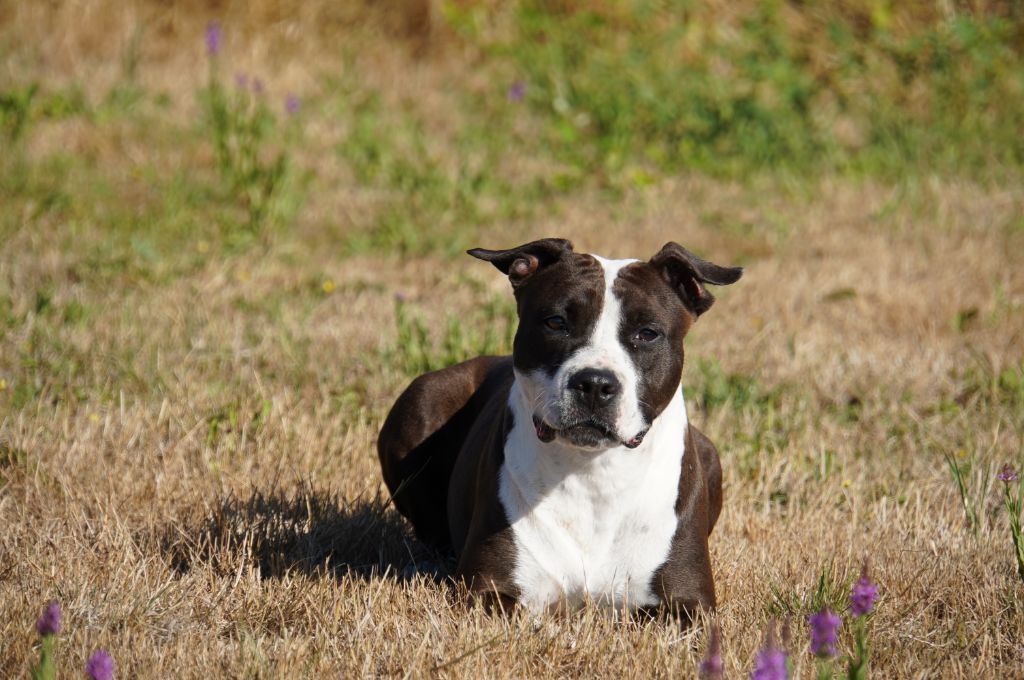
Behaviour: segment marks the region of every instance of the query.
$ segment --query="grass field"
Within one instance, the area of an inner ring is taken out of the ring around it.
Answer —
[[[903,3],[579,3],[433,3],[89,2],[0,4],[0,625],[0,676],[23,678],[38,655],[34,623],[47,600],[58,599],[66,615],[57,650],[60,677],[78,677],[92,649],[109,649],[122,677],[693,677],[707,643],[707,627],[622,623],[591,609],[560,619],[492,616],[468,606],[445,577],[445,559],[416,543],[385,497],[373,443],[388,407],[414,375],[483,352],[508,351],[515,316],[507,283],[489,266],[459,254],[466,246],[503,247],[541,236],[568,236],[581,251],[645,258],[672,239],[715,261],[747,268],[689,335],[684,380],[691,415],[722,451],[726,502],[711,542],[728,678],[747,674],[769,620],[793,616],[793,676],[814,677],[804,618],[825,604],[841,611],[866,556],[881,594],[870,622],[872,678],[1024,678],[1024,586],[1017,574],[999,468],[1024,462],[1024,137],[1022,21],[1015,4]],[[963,473],[961,494],[948,460]],[[847,625],[839,651],[852,648]]]

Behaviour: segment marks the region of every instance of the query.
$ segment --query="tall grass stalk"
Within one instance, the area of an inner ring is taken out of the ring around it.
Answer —
[[[964,473],[951,455],[944,453],[944,456],[954,480],[957,486],[964,511],[969,530],[976,538],[978,529],[978,522],[977,513],[970,499],[968,488],[964,477]]]
[[[1008,463],[999,474],[999,478],[1004,484],[1004,506],[1008,515],[1018,574],[1022,581],[1024,581],[1024,538],[1022,538],[1021,518],[1022,500],[1024,496],[1024,483],[1020,480],[1017,471]]]

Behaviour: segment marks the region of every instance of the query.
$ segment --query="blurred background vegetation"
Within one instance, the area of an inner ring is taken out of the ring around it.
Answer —
[[[1024,153],[1024,4],[1018,0],[959,2],[712,0],[537,1],[401,0],[335,3],[276,0],[171,2],[93,0],[79,3],[0,3],[0,137],[3,148],[0,187],[5,199],[0,236],[19,228],[26,214],[60,220],[68,233],[84,222],[99,224],[108,236],[93,260],[98,268],[181,255],[175,243],[201,241],[200,251],[265,242],[283,225],[355,252],[454,253],[471,244],[483,228],[512,229],[566,196],[598,196],[611,202],[669,175],[697,175],[746,183],[766,176],[787,187],[824,175],[898,184],[938,175],[991,185],[1019,182]],[[223,151],[229,136],[247,149],[248,166],[231,169]],[[224,35],[217,55],[204,54],[204,32],[215,21]],[[220,90],[222,111],[210,104]]]
[[[701,170],[733,174],[780,167],[808,171],[830,168],[871,173],[899,173],[907,170],[971,172],[996,164],[1018,165],[1024,157],[1024,114],[1018,105],[1024,76],[1020,60],[1022,3],[970,4],[959,10],[951,2],[864,2],[620,3],[607,8],[557,12],[544,3],[523,3],[516,12],[515,29],[503,44],[534,87],[533,109],[549,118],[547,141],[561,155],[583,169],[603,168],[613,172],[632,162],[669,171]]]
[[[1024,1],[522,0],[0,0],[0,525],[1,605],[0,668],[27,669],[40,605],[56,595],[69,607],[65,661],[100,643],[135,677],[165,677],[169,668],[211,668],[210,677],[409,675],[500,676],[687,675],[695,661],[676,631],[580,621],[543,634],[525,618],[518,634],[494,619],[467,624],[431,581],[404,581],[419,558],[383,495],[373,444],[387,408],[413,376],[482,353],[508,353],[518,317],[506,282],[492,267],[453,257],[469,246],[503,247],[541,236],[567,236],[589,252],[643,257],[673,238],[716,262],[747,266],[742,284],[717,291],[720,301],[688,337],[684,381],[693,417],[721,448],[729,502],[714,541],[729,668],[747,667],[769,616],[791,613],[797,623],[822,603],[837,605],[869,548],[884,592],[873,644],[877,677],[1019,677],[1023,604],[995,474],[1006,461],[1024,462],[1024,271],[1015,260],[1024,249]],[[396,574],[403,579],[319,579],[315,573]]]

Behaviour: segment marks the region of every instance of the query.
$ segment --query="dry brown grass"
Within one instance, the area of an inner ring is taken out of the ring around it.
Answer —
[[[402,292],[434,328],[450,314],[470,319],[482,301],[509,294],[494,270],[472,260],[341,254],[317,218],[360,192],[341,175],[319,189],[296,229],[261,248],[200,259],[183,276],[88,275],[86,252],[106,242],[100,226],[37,218],[33,205],[14,203],[20,225],[0,247],[0,290],[11,299],[10,324],[0,334],[0,676],[23,676],[34,655],[33,621],[48,598],[62,601],[66,618],[58,658],[69,678],[96,646],[110,649],[123,677],[691,677],[706,640],[702,626],[684,632],[669,624],[627,625],[590,610],[561,620],[492,616],[468,607],[442,577],[440,559],[415,543],[384,497],[372,442],[391,401],[409,379],[392,361],[393,295]],[[1022,461],[1024,408],[990,379],[1024,361],[1023,191],[939,179],[901,188],[826,178],[798,189],[767,180],[744,186],[683,177],[633,191],[620,204],[592,195],[565,198],[532,224],[498,224],[480,245],[497,246],[540,235],[570,236],[583,249],[618,256],[645,256],[672,238],[722,263],[743,261],[748,272],[697,325],[688,342],[684,385],[703,386],[697,359],[716,359],[727,373],[749,377],[764,400],[690,411],[723,452],[727,504],[712,541],[729,678],[745,673],[780,598],[797,611],[808,604],[822,569],[834,565],[832,584],[844,590],[869,554],[882,595],[872,626],[873,678],[1024,678],[1024,589],[1015,571],[994,471],[1006,460]],[[18,49],[19,71],[55,81],[81,68],[115,69],[93,34],[70,30],[75,23],[120,18],[201,29],[206,15],[141,2],[118,14],[111,3],[67,3],[52,11],[21,2],[6,9],[5,35],[18,28],[39,44]],[[61,124],[53,128],[67,148],[100,149],[104,168],[126,201],[158,201],[131,180],[132,157],[150,152],[176,159],[188,151],[149,145],[144,131]],[[981,520],[976,537],[969,532],[943,453],[968,464]],[[155,87],[176,81],[181,59],[198,59],[201,45],[189,43],[191,53],[148,61],[139,76]],[[295,60],[277,60],[281,80],[301,89],[302,40],[294,39]],[[798,677],[813,677],[805,633],[797,620],[793,657]],[[254,44],[286,42],[289,24],[253,14],[253,26],[271,25]],[[378,85],[393,88],[407,51],[380,66]],[[80,323],[53,320],[72,301],[89,311]],[[15,408],[15,387],[35,380],[39,395]],[[416,87],[431,88],[434,65],[416,62]],[[29,152],[45,156],[47,141],[36,134]],[[37,304],[40,290],[50,295],[49,311]],[[953,319],[975,309],[961,329]],[[172,38],[145,49],[167,50]]]

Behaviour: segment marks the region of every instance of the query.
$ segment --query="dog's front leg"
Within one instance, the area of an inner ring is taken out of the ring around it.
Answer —
[[[659,598],[662,609],[669,613],[691,621],[698,610],[713,611],[716,605],[716,598],[707,543],[706,527],[691,525],[681,525],[677,530],[668,559],[655,575],[653,585],[655,593]]]

